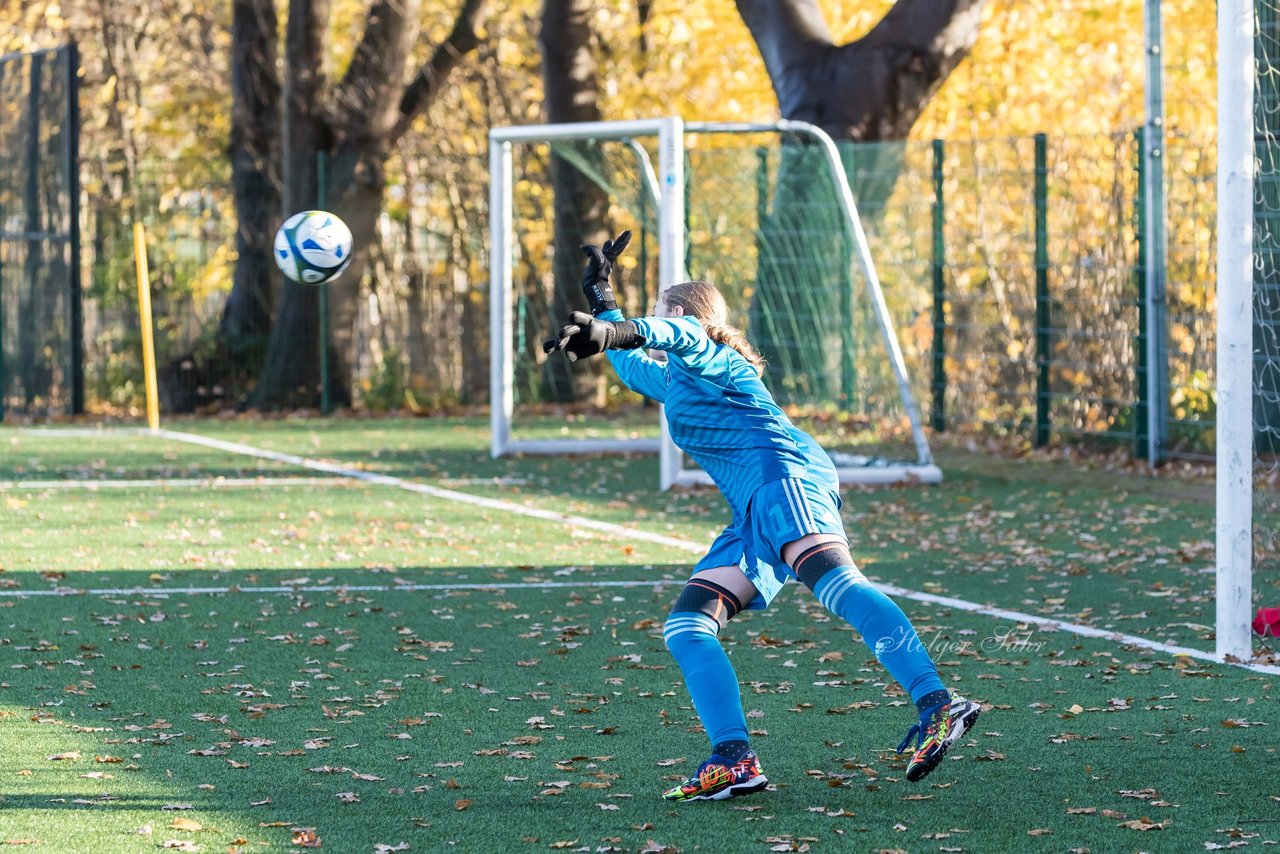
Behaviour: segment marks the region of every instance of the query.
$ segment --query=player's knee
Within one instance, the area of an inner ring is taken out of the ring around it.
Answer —
[[[815,590],[823,577],[834,570],[844,567],[854,567],[854,562],[846,543],[832,541],[818,544],[807,549],[797,556],[792,567],[800,581],[811,590]]]
[[[733,593],[721,585],[702,579],[694,579],[688,583],[676,601],[664,626],[664,639],[669,649],[673,640],[683,635],[698,634],[714,636],[735,616],[742,610],[742,604]]]
[[[668,650],[674,653],[681,647],[688,648],[695,644],[707,641],[718,643],[718,633],[721,627],[715,620],[701,612],[673,612],[668,618],[663,628],[663,639]]]

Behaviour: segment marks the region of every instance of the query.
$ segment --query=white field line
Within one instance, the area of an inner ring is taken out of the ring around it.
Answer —
[[[338,465],[182,432],[161,429],[156,431],[140,430],[136,432],[240,454],[277,461],[327,473],[400,488],[441,499],[588,528],[612,535],[659,544],[701,555],[706,551],[704,545],[651,533],[620,525],[434,487],[391,476],[366,472]],[[1048,631],[1059,631],[1145,649],[1171,656],[1221,663],[1213,653],[1117,632],[899,587],[891,584],[876,582],[886,594],[924,603],[1038,627]],[[1280,666],[1229,661],[1230,665],[1264,673],[1280,675]],[[189,588],[195,593],[253,592],[254,588]],[[278,592],[305,592],[308,588],[287,587]],[[582,586],[582,582],[565,582],[566,586]],[[503,587],[512,585],[480,585],[484,587]],[[334,590],[360,588],[336,586]],[[7,591],[11,595],[24,595],[18,591]],[[159,595],[159,591],[151,589],[149,595]],[[182,593],[182,588],[172,588],[172,592]],[[411,589],[396,586],[391,589]]]
[[[668,579],[599,581],[591,580],[555,582],[500,582],[370,585],[335,585],[218,586],[96,588],[80,589],[65,587],[34,591],[0,590],[0,597],[20,598],[37,597],[65,597],[86,595],[107,596],[139,595],[163,598],[175,595],[217,595],[231,593],[270,594],[288,594],[342,592],[376,592],[476,590],[541,589],[607,587],[627,588],[668,586],[684,583],[684,579]]]
[[[121,435],[145,435],[147,431],[143,428],[122,427],[82,428],[66,428],[27,427],[18,429],[20,434],[35,438],[54,438],[79,437],[112,438]]]
[[[263,477],[231,478],[225,477],[117,480],[56,480],[0,481],[0,491],[56,489],[70,490],[81,489],[92,491],[105,489],[140,488],[232,488],[249,487],[349,485],[353,479],[349,477]]]
[[[451,502],[468,504],[507,513],[513,513],[599,531],[608,534],[643,541],[700,554],[705,551],[705,546],[688,541],[588,518],[537,508],[436,487],[392,476],[364,471],[335,464],[182,432],[159,429],[152,433],[158,437],[207,447],[228,452],[282,462],[320,472],[352,478],[371,483],[399,488]]]

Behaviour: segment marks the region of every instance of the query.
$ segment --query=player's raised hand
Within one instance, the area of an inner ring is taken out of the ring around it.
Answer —
[[[618,307],[610,282],[613,265],[617,258],[629,244],[631,237],[631,231],[624,231],[615,238],[606,241],[602,248],[590,244],[580,246],[588,260],[582,283],[593,316]]]
[[[553,338],[544,341],[543,346],[544,353],[551,353],[568,349],[575,336],[581,337],[584,325],[589,325],[592,320],[591,316],[581,312],[575,311],[570,313],[567,321],[560,328]]]
[[[607,349],[635,349],[644,345],[644,339],[640,336],[634,323],[629,321],[619,322],[599,320],[585,313],[576,311],[571,313],[554,338],[546,340],[543,345],[544,352],[548,354],[560,350],[564,351],[571,361],[596,355]]]
[[[603,255],[608,259],[611,264],[620,256],[630,243],[632,236],[632,232],[628,229],[619,234],[616,238],[610,240],[606,240],[602,248]]]

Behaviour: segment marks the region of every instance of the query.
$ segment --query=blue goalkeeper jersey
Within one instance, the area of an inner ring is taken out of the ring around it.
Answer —
[[[632,390],[664,404],[671,439],[709,475],[730,503],[735,522],[744,518],[752,495],[761,485],[786,478],[808,479],[838,492],[838,476],[829,457],[812,437],[794,425],[774,400],[753,366],[737,350],[711,340],[696,317],[654,318],[633,320],[648,349],[665,351],[667,361],[653,360],[643,349],[605,351],[619,377]],[[625,319],[620,310],[601,313],[600,319],[618,321]]]

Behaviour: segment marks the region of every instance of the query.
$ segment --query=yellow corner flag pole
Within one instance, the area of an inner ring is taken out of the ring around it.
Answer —
[[[139,315],[141,324],[147,416],[148,429],[155,430],[159,429],[159,414],[158,391],[154,345],[149,276],[144,230],[142,222],[135,222],[133,227],[135,259],[137,274]]]

